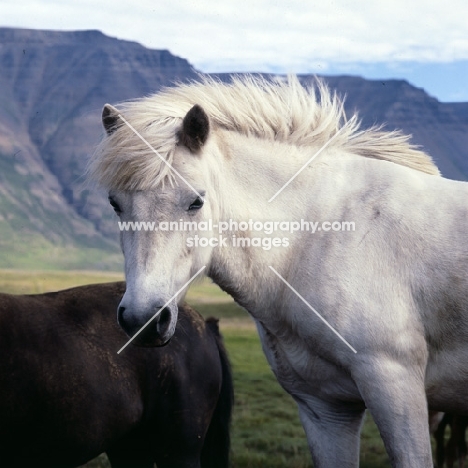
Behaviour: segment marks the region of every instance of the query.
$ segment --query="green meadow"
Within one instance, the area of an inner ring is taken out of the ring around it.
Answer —
[[[276,381],[264,357],[254,324],[245,311],[239,307],[225,294],[207,280],[191,288],[187,296],[187,301],[205,316],[217,316],[220,320],[220,325],[233,368],[235,391],[235,404],[232,431],[232,467],[239,468],[304,468],[313,466],[307,446],[304,432],[300,424],[296,406],[291,397],[285,393]],[[57,290],[79,285],[122,280],[122,273],[84,271],[36,271],[0,270],[0,291],[19,294],[38,293]],[[390,465],[378,432],[372,420],[368,415],[365,423],[361,440],[361,467],[371,468],[382,468]],[[109,468],[106,456],[102,455],[87,464],[85,468]]]

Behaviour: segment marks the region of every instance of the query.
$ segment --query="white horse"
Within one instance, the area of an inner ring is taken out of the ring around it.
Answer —
[[[143,99],[122,104],[119,111],[108,104],[103,109],[103,122],[107,135],[90,162],[90,174],[109,190],[110,201],[122,221],[153,221],[167,227],[167,222],[212,221],[212,231],[183,231],[122,231],[121,239],[128,288],[117,312],[120,324],[131,336],[164,305],[144,334],[148,345],[167,342],[176,327],[177,304],[183,293],[170,300],[200,268],[254,316],[267,359],[281,385],[296,399],[315,467],[358,467],[360,431],[366,406],[375,419],[394,467],[432,467],[427,408],[461,413],[468,411],[468,183],[443,179],[428,155],[409,145],[408,137],[375,129],[359,131],[357,117],[346,120],[341,102],[321,84],[307,90],[293,77],[286,83],[272,83],[250,77],[223,84],[211,81],[175,87]],[[216,226],[228,222],[275,222],[273,235],[281,240],[267,249],[267,230],[259,233],[252,223],[217,244]],[[354,232],[321,229],[284,233],[282,225],[303,220],[327,223],[354,222]],[[200,247],[194,243],[195,234],[211,238]],[[241,247],[235,240],[245,238]]]

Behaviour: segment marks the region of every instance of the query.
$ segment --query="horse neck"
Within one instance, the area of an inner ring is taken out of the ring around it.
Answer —
[[[269,200],[310,157],[311,150],[298,148],[256,138],[238,135],[225,131],[220,137],[218,146],[223,154],[216,154],[217,162],[212,161],[213,165],[218,164],[221,157],[222,163],[217,169],[218,177],[216,185],[219,219],[237,222],[260,221],[285,221],[306,218],[311,208],[300,201],[305,200],[302,184],[283,193],[269,204]],[[227,232],[228,246],[215,248],[208,273],[212,279],[252,313],[251,305],[270,301],[281,287],[272,275],[269,265],[283,265],[288,262],[291,254],[286,247],[277,247],[265,252],[261,247],[243,248],[231,244],[231,235]],[[238,236],[254,237],[260,234],[253,232],[237,232]],[[313,192],[309,186],[308,195]]]
[[[221,148],[222,158],[216,191],[219,195],[219,210],[220,218],[224,219],[245,220],[249,218],[260,220],[267,218],[282,219],[294,209],[296,215],[300,215],[301,208],[300,204],[291,205],[290,193],[286,195],[275,199],[274,203],[269,203],[270,198],[284,185],[292,174],[305,162],[310,151],[304,148],[300,148],[254,137],[249,137],[231,132],[220,132],[218,142]]]

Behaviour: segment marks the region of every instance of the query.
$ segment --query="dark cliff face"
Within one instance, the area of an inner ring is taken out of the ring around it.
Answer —
[[[106,231],[106,226],[93,200],[83,195],[80,184],[86,161],[101,136],[100,111],[105,102],[116,102],[138,97],[154,91],[163,86],[195,77],[196,73],[187,61],[174,56],[164,50],[149,50],[138,44],[110,38],[97,31],[64,32],[0,29],[0,72],[3,86],[0,95],[3,102],[7,101],[8,109],[2,116],[8,120],[19,142],[30,141],[47,170],[57,179],[66,202],[72,205],[79,214],[99,224],[98,229]]]
[[[0,28],[0,266],[20,266],[16,263],[18,252],[25,250],[24,240],[41,238],[39,243],[46,252],[48,245],[105,250],[119,258],[115,220],[104,195],[91,190],[84,185],[83,174],[87,160],[102,135],[100,116],[103,103],[113,103],[142,96],[177,82],[196,79],[197,73],[189,63],[165,50],[150,50],[136,43],[110,38],[97,31],[63,32]],[[398,128],[413,135],[413,142],[420,145],[433,156],[446,177],[468,180],[468,103],[447,104],[438,102],[423,91],[401,80],[371,81],[357,77],[342,76],[325,78],[330,86],[346,97],[347,113],[358,111],[364,126],[385,123],[388,130]]]

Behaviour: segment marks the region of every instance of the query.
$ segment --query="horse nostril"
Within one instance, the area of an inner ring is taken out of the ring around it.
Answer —
[[[170,324],[171,320],[171,314],[170,309],[166,307],[161,311],[157,324],[157,328],[160,333],[164,333],[164,332]]]
[[[118,318],[119,322],[122,320],[124,312],[125,312],[125,307],[121,306],[118,309]]]

